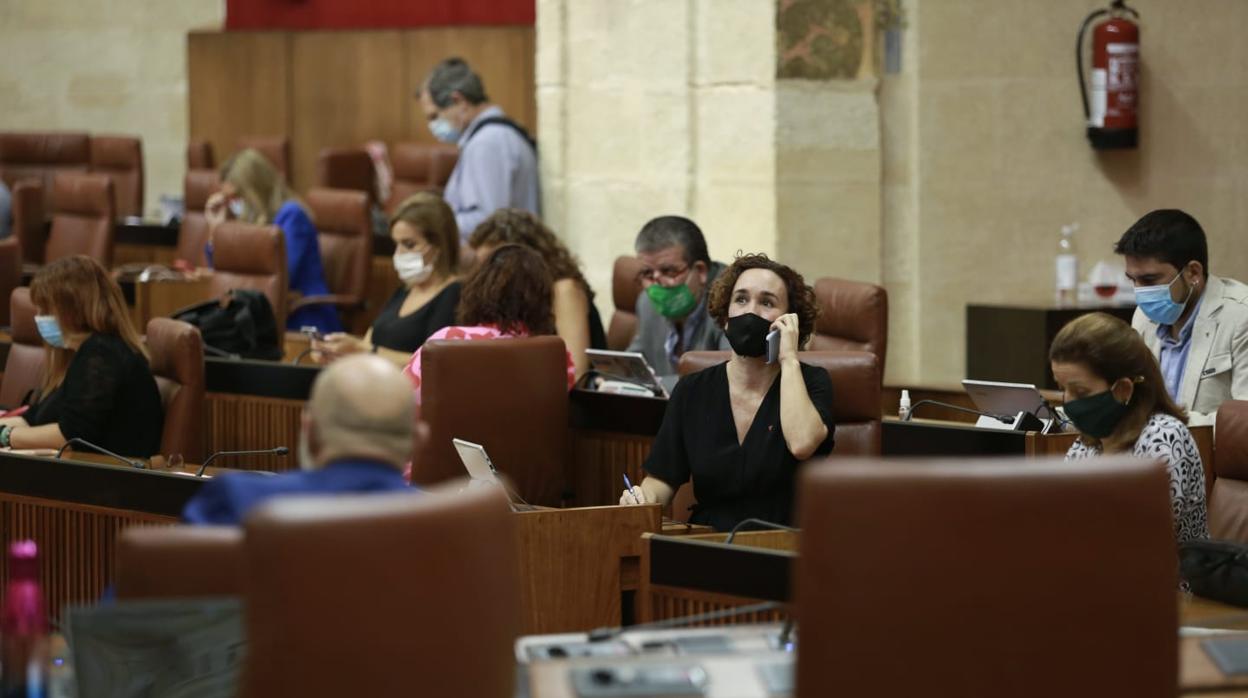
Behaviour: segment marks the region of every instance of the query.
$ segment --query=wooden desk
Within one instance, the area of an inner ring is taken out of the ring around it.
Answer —
[[[150,319],[160,317],[170,317],[176,312],[188,306],[213,299],[209,287],[211,275],[202,276],[172,279],[155,279],[148,281],[132,281],[134,304],[132,308],[132,317],[140,332],[144,332]]]
[[[640,483],[645,476],[642,466],[649,454],[667,407],[667,401],[663,399],[616,395],[576,389],[570,393],[569,414],[571,437],[572,486],[575,504],[582,506],[608,505],[617,503],[623,488],[623,475],[627,474],[632,482]]]
[[[196,469],[192,464],[178,471],[132,469],[107,463],[107,457],[77,453],[71,461],[29,457],[0,452],[0,537],[3,543],[30,537],[40,545],[41,577],[51,616],[57,619],[68,604],[95,603],[114,578],[117,533],[130,525],[168,525],[176,522],[185,504],[205,482],[190,475]],[[517,513],[525,634],[589,630],[597,627],[622,625],[623,595],[638,589],[642,533],[658,533],[662,528],[658,505],[540,510]],[[6,557],[0,555],[0,596],[7,580]]]

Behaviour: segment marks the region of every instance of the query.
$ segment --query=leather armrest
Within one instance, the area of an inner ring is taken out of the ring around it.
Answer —
[[[325,294],[300,297],[290,302],[290,313],[306,307],[321,305],[332,305],[341,308],[350,310],[364,307],[364,301],[358,297],[334,294]]]

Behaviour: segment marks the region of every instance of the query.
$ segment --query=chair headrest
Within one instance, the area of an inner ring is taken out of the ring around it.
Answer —
[[[55,175],[53,179],[51,200],[53,213],[73,214],[87,216],[113,218],[113,183],[106,175],[65,172]]]

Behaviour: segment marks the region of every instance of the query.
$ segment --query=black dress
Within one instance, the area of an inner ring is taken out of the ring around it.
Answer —
[[[440,329],[453,325],[462,287],[460,282],[456,281],[449,284],[421,307],[407,316],[400,316],[399,312],[409,292],[406,287],[402,287],[392,296],[374,321],[372,328],[371,342],[375,345],[400,352],[413,353],[424,344],[428,337]]]
[[[795,481],[799,463],[786,446],[780,424],[780,397],[781,379],[778,375],[762,401],[742,443],[738,439],[730,401],[726,362],[687,376],[678,383],[668,404],[663,422],[644,467],[646,471],[676,489],[692,477],[697,504],[689,521],[726,531],[748,517],[788,525],[792,521]],[[825,369],[799,364],[811,401],[829,430],[826,438],[815,451],[816,456],[827,455],[833,447],[832,386]]]
[[[160,395],[147,360],[116,335],[95,333],[89,336],[75,352],[60,386],[32,406],[26,421],[32,426],[56,423],[66,439],[80,438],[126,456],[146,458],[159,453],[163,423],[163,411]]]
[[[601,318],[597,308],[591,300],[589,306],[588,320],[590,336],[590,341],[589,348],[594,349],[608,349],[607,342],[607,338]]]

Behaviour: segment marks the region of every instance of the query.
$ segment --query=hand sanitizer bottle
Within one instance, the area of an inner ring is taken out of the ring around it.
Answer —
[[[1078,275],[1078,262],[1073,235],[1079,228],[1078,222],[1062,226],[1058,252],[1055,258],[1055,277],[1056,299],[1058,307],[1071,307],[1077,304]]]

